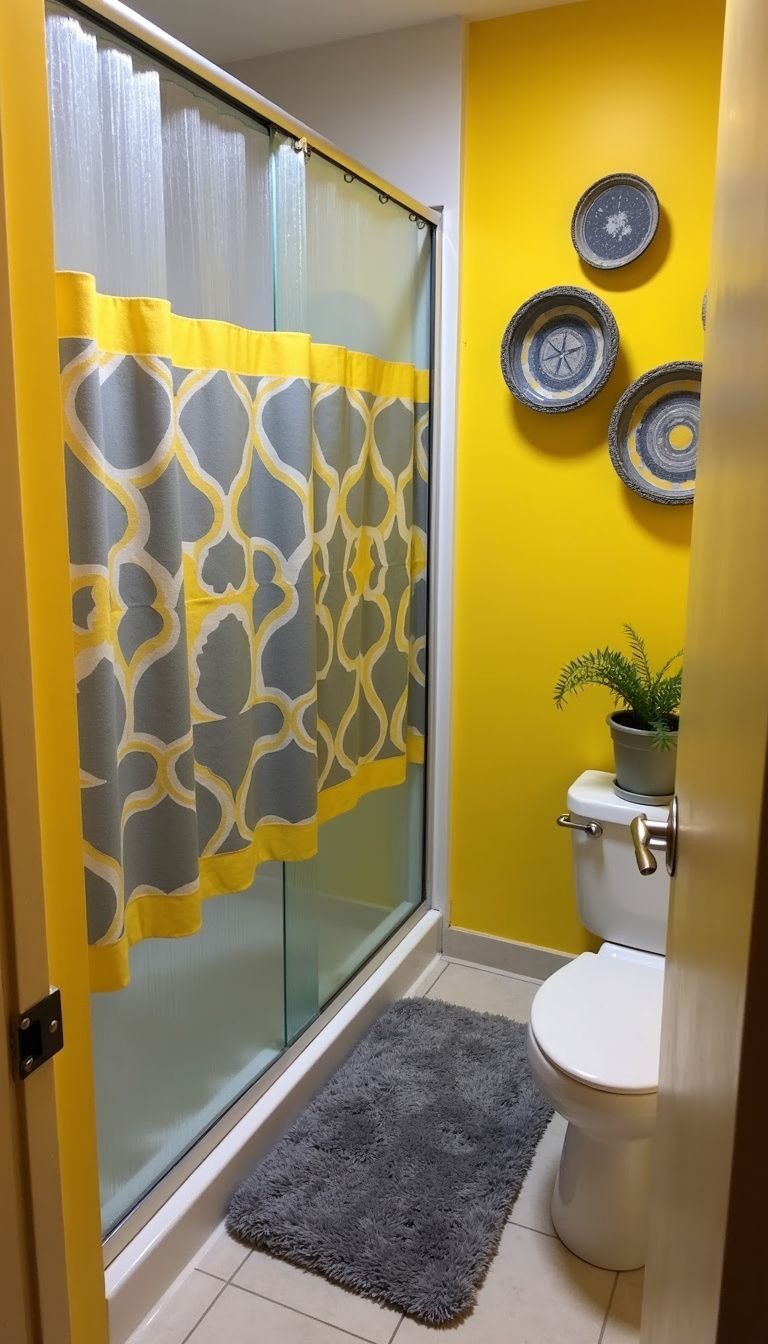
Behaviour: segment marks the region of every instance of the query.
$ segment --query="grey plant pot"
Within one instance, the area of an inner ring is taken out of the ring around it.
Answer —
[[[609,715],[607,719],[614,747],[617,786],[627,792],[652,797],[668,797],[674,793],[677,741],[677,733],[673,733],[673,742],[668,750],[659,749],[654,742],[654,733],[649,730],[636,728],[620,721],[624,714],[620,711]]]

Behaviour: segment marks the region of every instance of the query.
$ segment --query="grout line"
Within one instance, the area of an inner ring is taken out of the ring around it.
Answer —
[[[619,1277],[618,1272],[616,1272],[607,1305],[603,1322],[597,1342],[599,1344],[603,1341],[608,1322],[609,1317],[616,1291]]]
[[[297,1308],[293,1307],[282,1301],[269,1297],[264,1293],[259,1293],[235,1283],[225,1284],[236,1291],[241,1291],[247,1294],[272,1303],[301,1316],[305,1319],[311,1319],[350,1338],[362,1340],[364,1344],[373,1344],[370,1339],[347,1330],[324,1319]],[[342,1291],[350,1291],[337,1284]]]
[[[196,1265],[191,1266],[195,1271],[213,1279],[225,1285],[229,1282],[229,1279],[224,1279],[219,1275],[215,1274]]]
[[[181,1344],[186,1344],[215,1304],[219,1299],[227,1286],[225,1282],[217,1280],[221,1285],[219,1291],[215,1296],[187,1334],[184,1335]],[[197,1273],[202,1271],[193,1271]]]
[[[394,1331],[389,1340],[388,1344],[393,1344],[394,1341],[405,1319],[405,1315],[402,1315],[396,1325]]]
[[[482,963],[474,962],[441,953],[447,957],[449,965],[455,965],[464,967],[470,970],[477,970],[487,974],[495,975],[510,979],[514,979],[523,983],[540,986],[544,982],[540,979],[509,971],[500,968],[488,966]]]
[[[549,1232],[518,1221],[513,1217],[511,1215],[506,1224],[512,1224],[525,1230],[532,1231],[540,1235],[551,1238],[558,1239],[555,1231]]]
[[[245,1265],[247,1261],[254,1253],[253,1249],[248,1249],[244,1257],[230,1275],[227,1282],[231,1283],[235,1277]]]
[[[426,992],[423,997],[429,997],[434,989],[448,969],[448,962],[442,968]]]

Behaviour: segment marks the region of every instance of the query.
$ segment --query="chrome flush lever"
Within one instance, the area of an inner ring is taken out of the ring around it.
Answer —
[[[602,826],[597,822],[593,820],[585,822],[577,822],[572,820],[570,813],[566,812],[557,817],[556,824],[561,827],[581,831],[594,838],[598,837],[602,835]]]
[[[666,821],[650,821],[645,813],[635,816],[629,824],[638,867],[641,874],[645,876],[653,874],[657,869],[657,863],[652,850],[662,850],[666,852],[666,868],[669,875],[674,875],[676,860],[678,825],[678,805],[676,796],[672,799]]]

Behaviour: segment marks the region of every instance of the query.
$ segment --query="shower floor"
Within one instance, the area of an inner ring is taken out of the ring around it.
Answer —
[[[189,1148],[280,1055],[285,1047],[282,883],[264,875],[258,893],[258,940],[252,936],[253,892],[210,901],[205,908],[204,956],[200,936],[163,946],[146,944],[134,950],[134,981],[128,990],[94,996],[93,1025],[102,1215],[104,1234],[112,1230]],[[314,997],[320,1009],[415,907],[405,901],[391,909],[316,894],[313,901],[313,936],[316,948]]]

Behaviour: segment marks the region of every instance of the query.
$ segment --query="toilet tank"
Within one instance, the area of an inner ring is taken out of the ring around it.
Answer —
[[[658,867],[654,875],[642,876],[637,866],[629,826],[633,817],[641,813],[653,820],[667,821],[668,807],[633,803],[619,798],[613,790],[613,776],[607,772],[585,771],[570,787],[567,797],[568,809],[574,821],[597,821],[603,829],[599,838],[576,830],[571,831],[575,888],[580,917],[584,925],[603,940],[656,953],[665,953],[670,879],[666,871],[663,852],[656,851]]]

